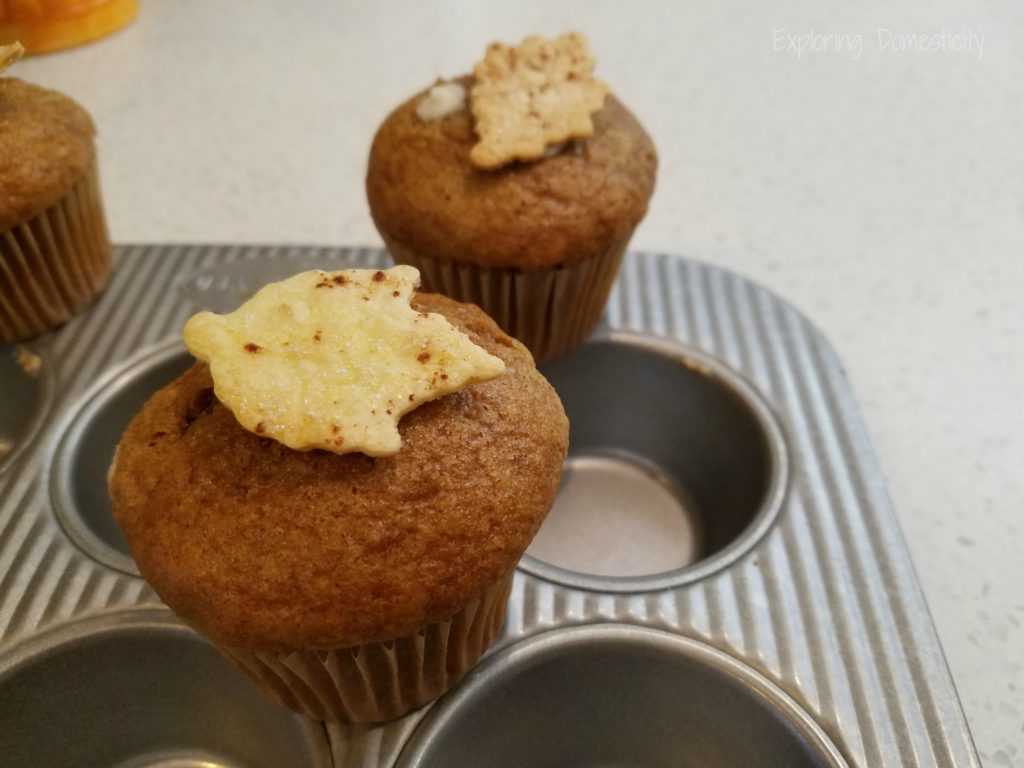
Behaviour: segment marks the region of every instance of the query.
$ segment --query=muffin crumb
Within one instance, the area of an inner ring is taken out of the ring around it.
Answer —
[[[434,122],[442,120],[464,110],[466,98],[466,88],[458,82],[441,82],[431,88],[425,96],[416,105],[416,115],[424,122]]]
[[[42,367],[42,361],[40,357],[23,345],[17,346],[16,361],[26,375],[34,378],[38,377]]]
[[[25,51],[24,47],[17,41],[6,45],[0,45],[0,73],[3,72],[22,57]]]

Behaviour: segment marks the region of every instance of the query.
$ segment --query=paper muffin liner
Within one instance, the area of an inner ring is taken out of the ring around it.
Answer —
[[[60,325],[89,304],[105,286],[111,272],[111,251],[101,199],[97,166],[95,159],[85,174],[60,201],[28,220],[0,233],[0,342],[25,340]]]
[[[497,637],[503,623],[514,572],[514,568],[476,600],[448,620],[429,625],[415,634],[390,641],[334,650],[297,650],[285,653],[259,652],[223,646],[218,649],[231,661],[269,698],[279,704],[318,720],[357,722],[379,722],[397,718],[437,698],[459,681]]]
[[[538,364],[563,355],[584,341],[599,321],[632,233],[632,228],[602,253],[582,261],[540,270],[519,270],[506,267],[491,267],[449,261],[416,252],[385,236],[384,240],[396,263],[412,265],[420,270],[424,290],[442,293],[457,300],[476,304],[494,319],[505,332],[521,341],[531,352]]]

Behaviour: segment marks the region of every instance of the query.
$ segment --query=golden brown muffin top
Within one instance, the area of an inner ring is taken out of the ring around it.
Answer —
[[[657,159],[653,143],[632,114],[611,94],[594,117],[594,136],[573,142],[555,156],[531,163],[517,163],[492,171],[476,169],[468,158],[477,139],[468,107],[439,121],[424,122],[415,112],[424,91],[399,106],[380,127],[371,146],[366,188],[372,215],[380,231],[406,247],[445,260],[534,270],[585,259],[603,252],[642,219],[655,182]],[[469,77],[458,80],[468,88],[473,80]]]
[[[73,100],[63,94],[10,77],[0,77],[0,230],[6,230],[38,214],[58,201],[84,174],[95,155],[93,140],[95,129],[89,114]]]
[[[556,393],[536,369],[528,352],[476,307],[431,294],[417,294],[413,305],[421,311],[441,312],[477,344],[506,361],[505,374],[427,403],[403,417],[400,427],[404,448],[393,457],[375,459],[358,453],[339,455],[322,451],[298,452],[244,430],[214,396],[208,369],[200,363],[155,395],[129,425],[119,445],[110,487],[115,517],[125,534],[141,573],[170,607],[203,634],[226,645],[254,650],[327,649],[393,639],[454,615],[512,568],[535,534],[555,497],[567,444],[567,421]]]

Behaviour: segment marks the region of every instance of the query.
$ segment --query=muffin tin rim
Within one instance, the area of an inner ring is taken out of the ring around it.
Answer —
[[[100,637],[127,629],[159,629],[181,634],[198,636],[175,616],[169,608],[154,603],[113,609],[81,616],[71,620],[60,622],[28,635],[16,638],[13,642],[0,648],[0,687],[6,678],[24,664],[31,661],[44,658],[70,644],[87,637]]]

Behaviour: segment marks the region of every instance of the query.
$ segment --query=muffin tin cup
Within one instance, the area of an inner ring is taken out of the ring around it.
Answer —
[[[97,164],[94,158],[86,173],[60,201],[32,218],[0,234],[0,341],[24,340],[61,325],[92,302],[106,284],[111,270],[111,252],[101,200]]]
[[[248,766],[252,768],[328,768],[332,763],[324,727],[266,702],[224,659],[164,610],[138,610],[88,618],[41,634],[0,656],[0,738],[4,768],[38,768],[42,766],[73,766],[80,768],[175,766],[182,768],[209,766]]]
[[[746,665],[700,642],[663,632],[629,626],[600,624],[541,633],[487,659],[463,684],[435,706],[416,731],[398,762],[399,768],[476,768],[541,768],[564,765],[669,768],[682,765],[745,768],[752,765],[783,768],[847,768],[848,764],[814,719],[778,687]]]
[[[520,566],[523,570],[552,582],[602,592],[652,592],[701,580],[740,558],[765,535],[779,514],[787,489],[789,460],[783,433],[770,407],[750,383],[725,364],[689,345],[651,335],[603,329],[573,352],[540,368],[559,394],[570,421],[569,455],[556,503]]]
[[[282,653],[253,651],[221,645],[219,649],[270,699],[284,706],[318,720],[361,723],[393,720],[437,698],[459,681],[491,645],[501,630],[514,574],[514,569],[485,591],[483,595],[448,620],[432,624],[412,635],[385,642],[334,650],[297,650]]]
[[[215,647],[175,620],[138,574],[110,516],[105,482],[118,436],[145,399],[191,364],[179,341],[187,315],[201,309],[231,311],[265,281],[308,269],[381,268],[389,262],[381,249],[217,246],[137,246],[118,249],[117,277],[92,310],[45,339],[40,380],[18,379],[28,399],[10,403],[19,453],[0,480],[0,761],[7,765],[232,766],[332,765],[338,768],[458,765],[760,765],[871,768],[981,768],[839,362],[821,336],[794,309],[754,284],[706,265],[662,255],[627,254],[607,306],[604,327],[573,352],[541,367],[559,391],[573,424],[564,486],[535,546],[490,597],[451,626],[376,647],[264,658]],[[273,696],[320,717],[354,717],[371,723],[316,722],[270,702],[235,666]],[[440,699],[388,722],[373,723],[447,690]]]
[[[384,235],[385,242],[396,263],[412,265],[421,271],[424,290],[439,292],[461,301],[477,304],[494,319],[505,332],[519,340],[530,350],[538,364],[559,357],[580,344],[597,326],[632,233],[632,228],[603,252],[578,262],[557,265],[546,269],[524,270],[445,261],[421,254]]]
[[[139,573],[126,542],[112,515],[107,482],[115,457],[116,446],[130,421],[152,394],[184,373],[195,362],[178,340],[143,350],[99,379],[86,391],[63,431],[55,452],[50,488],[52,507],[66,534],[85,553],[107,566],[136,577]]]

